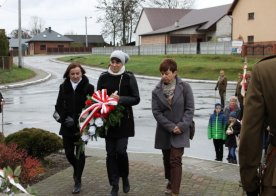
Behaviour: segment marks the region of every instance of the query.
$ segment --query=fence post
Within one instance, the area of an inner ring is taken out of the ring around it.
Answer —
[[[273,50],[272,53],[273,51],[273,55],[276,55],[276,44],[273,44]]]
[[[242,53],[241,51],[242,56],[247,56],[247,45],[242,45]]]
[[[2,65],[3,71],[5,69],[5,65],[3,64],[5,64],[4,57],[3,55],[2,58]]]

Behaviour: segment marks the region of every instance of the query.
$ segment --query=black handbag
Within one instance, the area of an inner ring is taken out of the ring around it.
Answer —
[[[192,140],[194,136],[195,132],[195,123],[193,119],[192,122],[190,126],[190,139]]]

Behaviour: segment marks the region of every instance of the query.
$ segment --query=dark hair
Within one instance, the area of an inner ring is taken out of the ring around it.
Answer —
[[[119,63],[121,63],[121,60],[120,59],[116,57],[112,57],[111,60],[111,61],[114,60]]]
[[[70,64],[69,64],[63,76],[63,78],[69,78],[69,76],[70,70],[78,67],[80,68],[82,74],[83,76],[86,72],[83,68],[79,63],[74,62]]]
[[[164,59],[161,63],[159,69],[160,72],[165,72],[169,70],[173,72],[177,71],[177,62],[176,64],[175,60],[168,58],[166,59]]]

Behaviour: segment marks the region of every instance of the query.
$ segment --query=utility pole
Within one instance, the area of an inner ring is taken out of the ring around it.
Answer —
[[[89,17],[85,16],[85,28],[86,42],[86,47],[88,47],[88,43],[87,30],[87,20],[88,18],[92,18],[93,17]]]
[[[21,41],[22,37],[21,24],[21,0],[18,0],[18,67],[21,68],[22,68],[22,48]]]

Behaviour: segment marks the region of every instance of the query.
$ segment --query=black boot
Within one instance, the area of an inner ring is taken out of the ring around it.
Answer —
[[[123,191],[124,193],[128,193],[130,189],[130,187],[128,177],[124,177],[122,178],[123,184]]]
[[[118,185],[114,185],[113,184],[112,189],[110,193],[111,196],[118,196],[119,186]]]
[[[80,193],[81,189],[81,182],[78,180],[76,180],[72,193],[72,194],[76,194]]]

